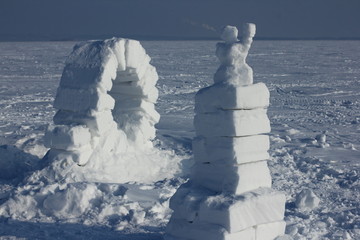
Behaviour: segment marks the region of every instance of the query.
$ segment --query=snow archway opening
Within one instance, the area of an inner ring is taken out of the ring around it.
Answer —
[[[46,146],[50,148],[45,158],[49,164],[51,179],[73,179],[69,181],[79,181],[126,182],[130,181],[145,182],[158,180],[173,174],[177,169],[172,166],[170,172],[168,165],[177,158],[166,156],[169,154],[154,148],[152,142],[156,134],[155,125],[161,117],[155,109],[155,104],[159,95],[156,86],[158,77],[155,67],[150,64],[150,58],[138,41],[118,38],[114,38],[103,41],[91,41],[77,44],[68,58],[64,69],[54,103],[54,107],[58,110],[54,117],[54,126],[49,129],[45,136]],[[70,171],[68,166],[72,166]]]

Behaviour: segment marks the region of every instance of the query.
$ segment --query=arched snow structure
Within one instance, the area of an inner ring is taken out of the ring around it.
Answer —
[[[66,159],[74,162],[81,166],[85,165],[90,161],[98,161],[102,159],[106,162],[106,157],[124,152],[133,151],[137,148],[152,148],[152,140],[155,136],[155,124],[159,121],[160,117],[154,106],[158,96],[158,91],[155,87],[158,77],[155,67],[150,64],[150,58],[137,40],[114,38],[109,40],[99,41],[90,41],[77,44],[68,58],[59,85],[54,103],[54,107],[58,110],[53,119],[55,126],[49,129],[45,136],[45,145],[51,148],[47,154],[47,159]]]

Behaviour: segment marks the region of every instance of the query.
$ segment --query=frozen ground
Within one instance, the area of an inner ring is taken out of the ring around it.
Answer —
[[[256,82],[265,82],[271,91],[271,104],[268,115],[272,123],[271,168],[275,188],[285,192],[288,199],[286,208],[287,234],[295,239],[360,239],[360,83],[360,41],[255,41],[248,58],[249,65],[253,67]],[[84,189],[93,189],[99,197],[80,212],[49,213],[43,208],[26,210],[26,201],[23,209],[11,209],[18,214],[1,214],[0,219],[0,239],[127,239],[131,240],[148,239],[162,239],[163,230],[170,213],[167,208],[167,201],[180,183],[184,181],[191,165],[191,140],[194,135],[192,122],[195,92],[211,83],[218,64],[214,52],[215,42],[190,41],[170,42],[151,41],[142,43],[157,68],[160,77],[158,85],[161,94],[156,108],[162,117],[158,126],[156,146],[161,149],[175,153],[177,157],[173,164],[181,164],[183,177],[176,176],[155,183],[139,184],[133,182],[125,184],[84,183]],[[10,206],[17,186],[23,184],[24,178],[39,166],[39,162],[46,150],[42,143],[42,137],[55,112],[52,105],[66,57],[75,43],[69,42],[41,42],[37,43],[0,43],[0,205],[0,209]],[[295,197],[302,189],[311,188],[321,201],[318,208],[307,212],[295,207]],[[26,188],[20,194],[27,196]]]

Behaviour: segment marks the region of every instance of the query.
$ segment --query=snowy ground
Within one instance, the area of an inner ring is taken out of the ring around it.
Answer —
[[[268,114],[272,123],[271,168],[275,188],[285,192],[288,200],[286,208],[287,234],[296,239],[360,239],[360,83],[360,41],[255,41],[248,58],[249,65],[253,67],[256,82],[265,82],[271,91],[271,106]],[[92,189],[99,197],[77,214],[67,211],[60,215],[46,210],[43,205],[36,209],[27,209],[31,204],[25,202],[22,209],[12,209],[10,215],[3,211],[0,217],[0,239],[127,239],[131,240],[148,239],[161,239],[170,212],[167,208],[168,199],[188,174],[191,163],[191,140],[194,135],[192,122],[195,93],[201,88],[209,85],[218,65],[215,55],[215,42],[201,41],[176,41],[168,42],[153,41],[142,43],[157,68],[160,78],[158,84],[160,95],[157,108],[162,117],[158,126],[157,148],[174,153],[174,164],[180,164],[183,171],[179,176],[147,184],[130,183],[124,184],[84,183],[84,189]],[[37,42],[31,43],[0,43],[0,209],[17,205],[10,205],[16,195],[31,196],[26,189],[16,190],[18,185],[24,184],[24,178],[37,168],[46,149],[42,144],[42,137],[55,112],[52,105],[66,57],[75,43],[69,42]],[[301,211],[294,206],[295,197],[301,190],[311,188],[321,200],[319,207],[309,212]]]

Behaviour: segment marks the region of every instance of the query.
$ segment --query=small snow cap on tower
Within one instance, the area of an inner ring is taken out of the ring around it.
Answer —
[[[234,26],[232,26],[228,25],[224,27],[221,34],[221,39],[225,41],[226,43],[231,44],[239,41],[237,37],[238,35],[238,29]]]
[[[243,38],[250,38],[248,37],[253,38],[255,36],[256,30],[256,25],[252,23],[248,23],[244,24],[244,25],[242,29],[242,32]]]

